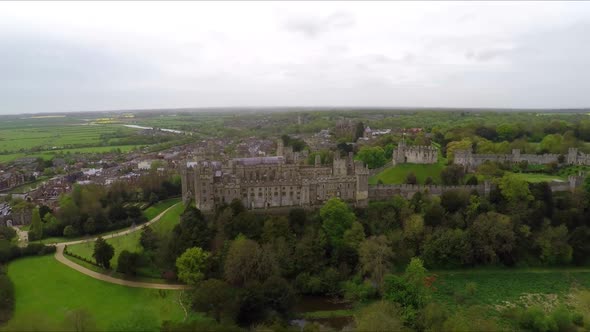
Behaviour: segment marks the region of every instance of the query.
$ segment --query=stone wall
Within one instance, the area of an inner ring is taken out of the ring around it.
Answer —
[[[380,200],[387,200],[396,195],[400,195],[407,198],[411,198],[416,192],[428,193],[434,195],[441,195],[443,192],[451,190],[464,190],[470,192],[475,191],[484,196],[489,195],[490,191],[497,187],[496,185],[486,181],[485,183],[476,185],[461,185],[453,186],[431,185],[391,184],[393,185],[369,185],[369,201]],[[553,192],[566,191],[570,191],[582,185],[585,177],[581,175],[576,176],[569,176],[568,181],[558,182],[550,182],[549,185]]]
[[[369,200],[385,200],[389,199],[395,195],[400,195],[409,198],[418,192],[427,193],[434,195],[441,195],[443,192],[456,189],[470,191],[476,191],[481,195],[488,195],[490,191],[494,186],[493,184],[486,182],[487,183],[476,185],[463,185],[453,186],[431,185],[418,185],[404,184],[382,185],[369,185]]]
[[[465,166],[468,170],[472,170],[476,168],[480,165],[488,161],[503,163],[518,163],[524,161],[528,162],[530,164],[540,164],[559,163],[559,154],[545,154],[541,155],[531,154],[521,154],[519,149],[513,149],[511,154],[475,154],[468,150],[458,150],[454,152],[454,164]]]

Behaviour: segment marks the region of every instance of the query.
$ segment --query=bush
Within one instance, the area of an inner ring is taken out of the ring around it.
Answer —
[[[9,241],[16,237],[17,234],[15,230],[9,227],[5,226],[0,226],[0,239],[9,240]]]
[[[10,244],[7,240],[0,240],[0,263],[6,263],[17,258],[25,256],[45,255],[48,254],[55,253],[57,247],[53,246],[48,246],[41,244],[36,243],[30,244],[27,247],[21,248],[14,244]]]
[[[5,275],[0,269],[0,325],[10,320],[12,316],[14,311],[15,301],[15,297],[14,286],[12,282],[7,275]]]
[[[377,296],[377,289],[368,281],[363,282],[359,280],[351,280],[343,283],[344,297],[347,301],[358,302],[365,302]]]

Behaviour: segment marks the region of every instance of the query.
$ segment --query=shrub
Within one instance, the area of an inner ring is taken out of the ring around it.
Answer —
[[[12,282],[7,275],[4,274],[3,271],[0,271],[0,324],[4,323],[11,319],[14,311],[15,301],[15,297],[14,286]]]

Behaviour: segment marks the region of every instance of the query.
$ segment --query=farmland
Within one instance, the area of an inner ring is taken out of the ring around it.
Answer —
[[[127,152],[142,147],[170,141],[176,139],[172,136],[152,137],[138,134],[140,129],[124,127],[124,122],[113,120],[107,121],[100,118],[86,118],[80,116],[56,117],[25,117],[21,118],[5,117],[0,122],[0,162],[8,162],[25,157],[43,158],[47,160],[61,154],[66,155],[72,153],[90,153]]]

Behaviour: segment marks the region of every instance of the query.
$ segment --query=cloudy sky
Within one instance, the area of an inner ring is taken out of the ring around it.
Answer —
[[[357,2],[254,2],[250,3],[162,2],[41,2],[0,2],[0,113],[75,111],[154,108],[243,106],[409,106],[533,108],[590,107],[590,2],[445,2]]]

